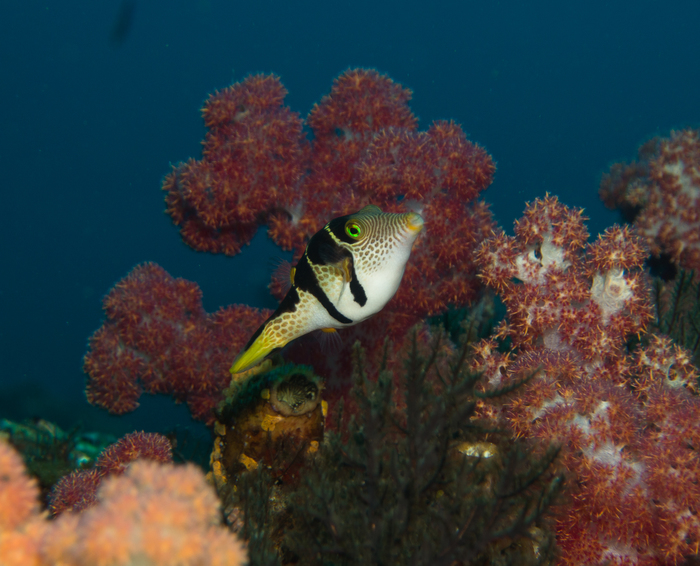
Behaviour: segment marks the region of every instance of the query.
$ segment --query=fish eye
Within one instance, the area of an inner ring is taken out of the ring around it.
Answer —
[[[352,238],[357,239],[361,237],[362,233],[362,229],[359,223],[353,221],[349,221],[345,227],[346,234]]]

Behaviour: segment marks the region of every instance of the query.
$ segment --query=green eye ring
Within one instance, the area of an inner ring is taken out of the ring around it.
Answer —
[[[362,228],[358,222],[351,221],[346,224],[345,228],[346,234],[350,237],[354,239],[359,239],[362,235]]]

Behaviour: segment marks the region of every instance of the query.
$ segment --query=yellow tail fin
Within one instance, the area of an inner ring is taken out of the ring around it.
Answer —
[[[265,334],[262,332],[252,344],[238,355],[230,369],[230,374],[236,374],[245,371],[253,367],[262,361],[265,357],[271,353],[275,346],[270,344],[265,338]]]

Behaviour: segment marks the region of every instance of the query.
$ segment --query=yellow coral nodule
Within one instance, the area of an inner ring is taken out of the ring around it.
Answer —
[[[256,469],[258,465],[258,462],[252,458],[249,457],[242,453],[239,459],[240,462],[244,464],[246,468],[250,471],[252,471]]]
[[[219,461],[214,461],[212,464],[211,474],[215,485],[221,486],[227,484],[227,478],[225,470],[221,462]]]
[[[283,417],[274,415],[266,414],[261,423],[261,428],[265,431],[271,432],[275,429],[276,425],[279,421],[283,419]]]
[[[226,425],[218,421],[214,421],[214,431],[217,436],[225,436],[226,432]]]

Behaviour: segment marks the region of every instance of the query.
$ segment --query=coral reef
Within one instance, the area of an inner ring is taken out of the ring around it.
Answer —
[[[428,226],[414,247],[401,287],[380,317],[346,334],[345,346],[324,374],[340,376],[332,381],[349,383],[350,347],[359,336],[367,348],[373,336],[402,338],[406,330],[427,316],[443,313],[450,307],[462,307],[477,299],[481,287],[472,258],[477,245],[494,227],[486,204],[473,201],[491,182],[496,167],[484,149],[467,140],[461,128],[453,122],[434,122],[426,132],[416,131],[417,121],[407,105],[411,92],[374,70],[352,69],[337,78],[330,92],[310,112],[307,122],[314,135],[311,143],[304,138],[299,117],[282,105],[286,92],[276,76],[254,75],[211,96],[202,111],[208,130],[201,159],[177,165],[163,182],[169,214],[180,228],[183,240],[197,250],[236,254],[260,225],[267,224],[272,240],[300,256],[309,237],[332,218],[373,203],[390,212],[419,210]],[[138,266],[112,289],[103,303],[107,319],[92,337],[83,367],[88,376],[88,401],[119,415],[136,409],[141,392],[166,393],[188,404],[194,417],[212,425],[213,411],[228,383],[227,370],[235,356],[268,313],[237,304],[210,315],[204,312],[197,284],[174,278],[152,263]],[[297,364],[325,358],[318,347],[290,355]]]
[[[663,281],[657,278],[654,282],[654,302],[656,309],[656,319],[653,324],[654,331],[669,336],[676,343],[684,347],[691,354],[693,363],[697,368],[700,364],[700,286],[697,280],[697,275],[692,271],[680,270],[672,281]]]
[[[658,138],[646,143],[640,148],[638,161],[630,164],[615,164],[603,178],[600,187],[601,198],[608,207],[621,209],[627,220],[633,222],[639,233],[645,238],[652,253],[656,256],[664,255],[676,266],[689,270],[700,270],[700,142],[698,130],[672,131],[669,138]]]
[[[210,96],[202,110],[207,131],[201,158],[176,165],[163,181],[167,210],[185,242],[196,250],[236,255],[262,225],[276,243],[300,256],[309,237],[330,219],[373,203],[390,212],[417,211],[427,223],[414,248],[399,291],[380,314],[342,333],[342,343],[330,354],[306,336],[232,382],[228,370],[235,356],[269,314],[240,304],[206,314],[198,286],[149,263],[138,266],[104,298],[105,323],[92,337],[84,363],[89,401],[118,415],[135,409],[142,392],[170,394],[214,430],[210,479],[221,496],[228,525],[246,540],[252,564],[601,564],[672,565],[700,552],[699,488],[700,404],[697,394],[698,287],[691,270],[700,265],[700,141],[692,129],[644,145],[637,163],[613,166],[600,188],[607,205],[618,207],[634,226],[613,226],[590,245],[582,210],[570,209],[549,195],[528,205],[512,237],[494,227],[487,205],[475,200],[491,182],[495,168],[490,156],[454,123],[440,120],[421,132],[408,105],[412,92],[376,71],[354,68],[342,74],[305,120],[284,105],[285,89],[275,75],[254,75]],[[40,515],[34,487],[13,452],[0,443],[0,512],[0,555],[8,564],[87,563],[100,553],[100,563],[237,564],[245,558],[239,542],[218,525],[218,501],[194,468],[131,461],[140,456],[162,454],[158,447],[137,449],[130,440],[105,452],[94,468],[66,477],[56,486],[50,509],[61,514],[50,524]],[[655,311],[644,263],[650,252],[675,264],[677,280],[657,286]],[[498,293],[508,316],[485,338],[497,308],[484,294],[484,286]],[[464,340],[457,348],[437,329]],[[474,313],[459,310],[482,299]],[[278,296],[284,285],[277,280],[271,287]]]
[[[299,483],[292,486],[276,480],[263,465],[240,475],[237,504],[244,519],[241,534],[248,540],[251,559],[255,564],[489,564],[531,564],[552,563],[554,544],[544,513],[561,488],[561,477],[550,470],[557,448],[535,454],[499,432],[484,430],[474,418],[477,398],[473,391],[478,376],[467,371],[467,345],[456,352],[444,344],[441,332],[426,344],[421,328],[410,332],[401,351],[401,365],[392,371],[387,365],[370,368],[359,344],[354,347],[354,410],[336,412],[338,432],[327,433],[317,452],[313,453]]]
[[[209,130],[203,143],[203,158],[176,166],[164,181],[167,211],[178,226],[183,240],[196,250],[235,255],[251,239],[259,225],[261,216],[276,208],[292,206],[293,195],[305,170],[309,149],[302,133],[303,122],[299,116],[282,105],[287,92],[275,75],[251,75],[243,81],[210,96],[202,110],[205,124]]]
[[[80,513],[68,512],[49,522],[39,509],[36,481],[27,476],[20,456],[5,442],[0,440],[0,563],[4,566],[53,566],[59,564],[67,566],[121,566],[125,565],[162,566],[175,564],[190,565],[233,566],[246,563],[246,553],[240,541],[221,524],[217,497],[199,469],[192,465],[176,466],[145,461],[134,462],[123,475],[108,478],[98,491],[96,505]]]
[[[254,75],[210,96],[202,111],[208,131],[201,159],[177,165],[162,183],[169,214],[180,228],[183,240],[197,250],[236,254],[259,225],[267,224],[271,238],[285,249],[294,249],[299,258],[309,237],[331,219],[374,203],[389,212],[418,211],[424,217],[429,228],[414,250],[415,260],[408,265],[406,276],[414,285],[404,286],[395,306],[418,318],[443,311],[450,305],[463,305],[473,300],[478,289],[472,257],[476,245],[493,228],[490,213],[483,203],[470,204],[491,182],[496,167],[490,157],[480,146],[468,141],[462,129],[453,122],[434,122],[426,132],[417,131],[417,120],[407,105],[412,92],[374,70],[350,69],[335,80],[331,92],[313,107],[306,121],[314,136],[310,143],[303,134],[301,118],[282,105],[286,91],[275,75]]]
[[[138,432],[127,435],[108,447],[102,452],[93,468],[76,470],[60,479],[54,486],[48,498],[48,506],[50,513],[54,516],[58,515],[67,510],[81,511],[94,505],[97,501],[97,491],[105,477],[123,474],[131,463],[139,459],[152,461],[160,463],[172,463],[171,446],[169,440],[160,434]]]
[[[93,465],[103,449],[115,440],[111,435],[83,432],[77,427],[69,431],[64,431],[54,423],[42,419],[20,423],[2,419],[0,423],[0,437],[8,441],[23,457],[29,473],[38,480],[43,497],[58,480],[75,469]]]
[[[556,198],[550,197],[528,204],[524,218],[517,222],[515,239],[499,233],[481,245],[478,258],[485,281],[499,292],[507,308],[508,318],[498,331],[515,348],[509,353],[500,352],[495,338],[477,343],[474,369],[485,373],[485,391],[499,391],[521,385],[504,399],[483,403],[478,413],[510,428],[516,436],[535,442],[561,442],[561,463],[570,479],[570,501],[557,512],[557,541],[562,551],[561,564],[675,564],[685,556],[699,553],[700,523],[696,517],[700,463],[697,453],[700,430],[700,400],[692,391],[698,374],[684,350],[661,336],[650,337],[648,346],[631,354],[626,344],[630,334],[643,334],[652,317],[649,289],[641,272],[646,253],[640,239],[627,228],[613,227],[585,248],[585,230],[581,213],[561,205]]]
[[[562,349],[566,346],[577,350],[584,359],[594,360],[610,349],[622,349],[628,335],[642,332],[652,317],[647,287],[641,268],[647,253],[640,239],[627,228],[612,227],[582,254],[588,236],[581,210],[573,210],[561,204],[556,197],[548,196],[528,204],[523,218],[516,222],[514,239],[500,231],[480,245],[477,258],[480,268],[480,277],[500,294],[508,312],[508,323],[500,328],[499,335],[510,339],[515,347],[542,346],[553,349]]]
[[[88,376],[87,395],[89,401],[116,414],[132,411],[138,406],[138,399],[144,390],[149,393],[168,393],[178,401],[186,401],[193,417],[211,424],[213,417],[212,410],[221,399],[222,392],[228,385],[230,377],[228,370],[236,354],[270,312],[236,304],[207,315],[202,306],[200,289],[196,283],[173,278],[157,264],[145,263],[135,267],[128,276],[116,284],[103,301],[107,319],[89,340],[89,350],[84,359],[84,370]]]

